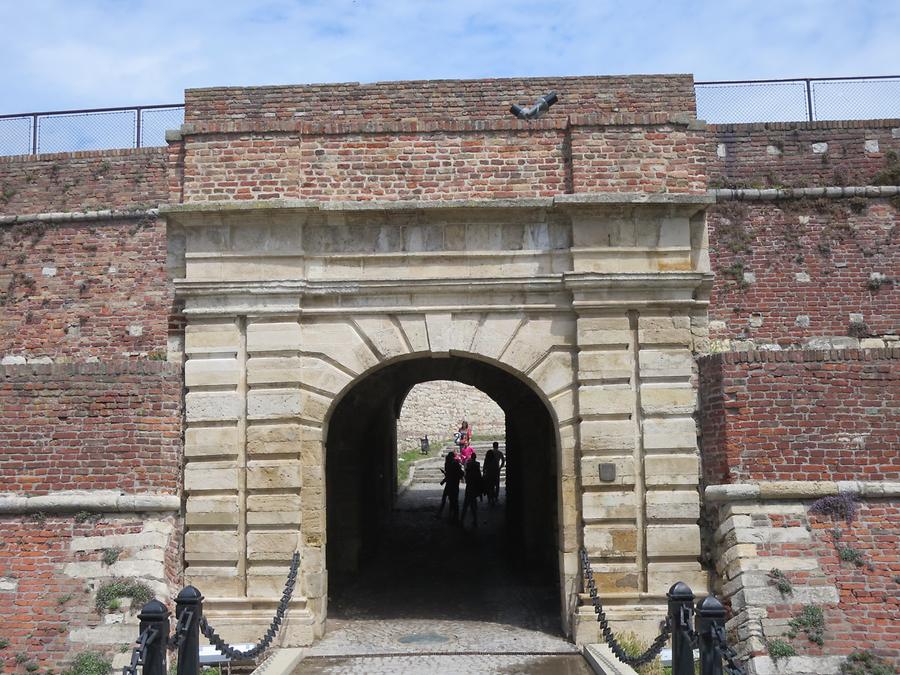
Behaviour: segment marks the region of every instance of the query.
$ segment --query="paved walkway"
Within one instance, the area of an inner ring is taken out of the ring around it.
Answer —
[[[582,675],[592,673],[574,646],[560,633],[558,589],[553,581],[537,578],[515,560],[503,536],[504,506],[489,507],[486,500],[480,503],[477,529],[468,517],[464,528],[434,517],[441,499],[441,486],[415,480],[399,498],[378,554],[361,574],[351,580],[333,580],[326,636],[309,650],[296,673],[431,673],[504,673]],[[432,480],[430,472],[420,473]]]

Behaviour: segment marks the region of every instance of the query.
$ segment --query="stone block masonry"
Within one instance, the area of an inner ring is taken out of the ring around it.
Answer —
[[[433,445],[448,441],[456,431],[460,420],[467,419],[474,429],[474,442],[482,442],[485,438],[502,437],[505,432],[505,416],[503,410],[484,393],[472,387],[454,381],[434,381],[415,386],[406,397],[397,426],[398,449],[414,449],[419,447],[419,441],[426,433]]]
[[[900,480],[900,349],[875,349],[869,350],[720,353],[700,359],[700,408],[705,481],[709,484],[753,482],[763,480],[810,481],[833,480]]]

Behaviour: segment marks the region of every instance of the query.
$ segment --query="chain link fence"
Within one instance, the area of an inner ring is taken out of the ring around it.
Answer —
[[[900,118],[900,76],[878,76],[865,78],[813,78],[780,80],[696,82],[697,117],[711,123],[735,123],[852,120]]]
[[[900,75],[855,78],[817,78],[770,80],[696,82],[695,86],[698,118],[713,123],[779,122],[900,118]],[[157,146],[165,145],[165,130],[180,128],[184,118],[184,106],[179,104],[149,106],[0,115],[0,155],[13,155]]]
[[[32,113],[0,116],[0,155],[14,155],[158,146],[165,145],[165,130],[180,128],[184,118],[184,105],[178,104],[138,107]]]

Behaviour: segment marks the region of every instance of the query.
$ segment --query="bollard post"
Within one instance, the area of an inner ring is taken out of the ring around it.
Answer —
[[[723,671],[721,656],[715,647],[715,629],[720,626],[724,627],[725,608],[715,596],[710,595],[697,603],[696,608],[696,631],[699,637],[701,675],[722,675]]]
[[[691,623],[692,606],[694,595],[690,588],[683,582],[677,582],[668,590],[668,614],[671,628],[672,650],[672,675],[692,675],[694,662],[693,651],[689,634]]]
[[[167,669],[166,659],[167,655],[167,644],[169,632],[169,619],[170,613],[163,603],[155,599],[145,604],[138,615],[140,633],[143,634],[145,630],[152,629],[156,631],[154,639],[146,644],[146,651],[143,659],[142,670],[143,675],[166,675]]]
[[[177,675],[199,675],[200,670],[199,655],[200,620],[202,616],[202,603],[203,597],[199,590],[192,586],[188,586],[181,590],[176,598],[176,613],[177,625],[182,628],[184,634],[175,636],[178,641],[178,654]],[[190,622],[186,624],[187,618],[181,619],[190,611]]]

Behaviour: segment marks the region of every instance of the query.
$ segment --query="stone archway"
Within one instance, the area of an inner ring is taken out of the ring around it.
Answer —
[[[522,376],[466,354],[453,353],[440,359],[426,353],[395,361],[364,374],[334,400],[324,431],[327,517],[326,557],[330,586],[334,586],[340,573],[359,572],[379,547],[383,526],[389,521],[395,495],[394,476],[396,452],[395,425],[398,399],[417,383],[435,380],[451,380],[475,386],[496,401],[506,414],[507,477],[504,510],[504,535],[513,543],[518,563],[559,588],[561,625],[568,628],[573,601],[559,584],[561,574],[560,535],[565,525],[559,521],[559,426],[551,406],[535,385]],[[431,592],[439,593],[442,579],[436,575]]]
[[[327,610],[326,429],[334,402],[369,375],[415,358],[431,364],[465,357],[526,381],[553,414],[557,437],[558,567],[565,615],[578,642],[597,640],[592,613],[580,597],[578,547],[586,547],[602,592],[616,600],[610,614],[627,628],[652,635],[665,611],[665,591],[675,577],[701,589],[705,581],[699,565],[699,477],[695,427],[696,379],[692,347],[706,336],[706,299],[709,280],[703,196],[639,195],[596,198],[571,195],[546,200],[489,200],[442,205],[273,203],[248,208],[229,204],[188,205],[167,209],[176,292],[185,301],[186,407],[184,490],[186,498],[185,579],[205,591],[208,612],[233,640],[254,639],[270,621],[292,552],[301,552],[301,576],[285,634],[287,644],[309,644],[322,634]]]

